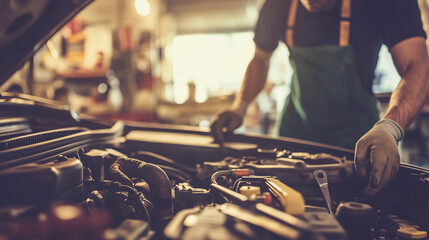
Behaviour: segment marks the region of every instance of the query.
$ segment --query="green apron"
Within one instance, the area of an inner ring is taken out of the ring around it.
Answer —
[[[291,64],[294,70],[291,86],[291,93],[287,98],[283,112],[280,119],[279,135],[318,142],[353,149],[357,140],[371,128],[379,120],[379,113],[375,97],[364,89],[360,78],[355,67],[355,58],[352,46],[340,46],[330,45],[309,48],[289,46]]]

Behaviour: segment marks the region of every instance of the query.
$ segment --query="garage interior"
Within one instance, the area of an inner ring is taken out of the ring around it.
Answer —
[[[422,37],[429,32],[429,0],[76,0],[2,0],[0,6],[0,240],[200,240],[383,240],[428,239],[429,225],[429,85],[429,40]]]

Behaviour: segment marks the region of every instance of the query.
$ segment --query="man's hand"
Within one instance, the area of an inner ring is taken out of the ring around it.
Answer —
[[[217,115],[211,126],[211,134],[214,138],[216,143],[223,144],[224,140],[224,134],[227,133],[233,133],[231,132],[240,126],[241,126],[243,119],[243,117],[233,111],[227,110]]]
[[[211,134],[214,138],[216,143],[223,144],[224,140],[224,135],[225,133],[229,134],[233,132],[232,131],[241,126],[245,113],[247,109],[248,103],[241,101],[236,101],[229,109],[218,114],[217,115],[212,123],[211,128]]]
[[[355,166],[357,173],[360,177],[369,178],[369,186],[364,190],[367,195],[375,195],[395,176],[400,166],[400,160],[397,143],[403,138],[403,130],[397,123],[390,119],[384,118],[374,125],[374,127],[369,131],[357,142],[355,152]],[[370,168],[370,173],[368,173],[367,166]]]

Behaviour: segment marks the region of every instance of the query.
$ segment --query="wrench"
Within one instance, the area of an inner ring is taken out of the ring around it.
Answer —
[[[330,214],[333,214],[331,204],[330,192],[329,191],[327,175],[326,171],[322,169],[320,169],[314,171],[314,176],[319,185],[320,188],[324,197],[329,210]]]

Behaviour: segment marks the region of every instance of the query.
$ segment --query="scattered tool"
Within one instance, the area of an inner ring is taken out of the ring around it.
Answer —
[[[329,189],[328,184],[327,174],[325,170],[321,169],[314,171],[314,176],[319,185],[320,188],[325,199],[330,214],[334,214],[333,213],[331,205],[331,201]]]

